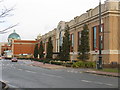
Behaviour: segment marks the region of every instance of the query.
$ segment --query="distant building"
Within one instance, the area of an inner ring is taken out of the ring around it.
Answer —
[[[28,58],[33,57],[35,44],[38,43],[34,40],[12,40],[11,48],[12,46],[11,50],[12,48],[12,52],[13,56],[18,57],[23,57],[28,56]]]
[[[15,32],[15,29],[14,32],[9,35],[8,38],[8,43],[4,43],[2,44],[1,42],[0,47],[1,55],[3,55],[7,57],[7,54],[11,53],[11,56],[14,57],[22,57],[20,58],[25,57],[23,58],[29,57],[27,58],[32,57],[33,57],[34,49],[36,42],[35,40],[21,40],[21,39],[20,35]]]
[[[11,47],[7,45],[9,44],[5,42],[1,42],[0,45],[0,55],[4,55],[4,51],[12,49],[11,48]]]
[[[99,46],[99,10],[99,6],[98,6],[93,9],[90,9],[81,15],[76,17],[70,21],[69,22],[61,21],[59,23],[57,27],[53,31],[49,32],[44,35],[42,35],[39,39],[40,42],[42,40],[45,44],[45,49],[47,45],[47,41],[49,37],[50,37],[54,38],[52,39],[54,43],[53,44],[54,51],[52,52],[59,52],[60,50],[60,48],[63,42],[64,31],[67,24],[70,28],[70,38],[72,41],[72,45],[70,54],[71,60],[74,55],[74,59],[77,60],[78,54],[78,48],[80,44],[81,32],[83,29],[84,24],[87,24],[89,29],[89,33],[90,55],[90,59],[88,60],[94,61],[98,60],[98,53],[100,52],[95,52],[96,48],[100,47]],[[102,53],[103,63],[106,64],[114,62],[120,63],[118,61],[120,57],[120,34],[119,36],[120,30],[120,1],[118,0],[106,0],[104,4],[101,5],[102,12],[101,17],[102,15],[102,21],[101,34],[102,40],[101,44],[102,48]],[[46,53],[46,48],[45,51]]]
[[[8,38],[8,44],[11,45],[12,40],[20,40],[21,39],[19,34],[16,33],[14,29],[14,32],[9,35]]]

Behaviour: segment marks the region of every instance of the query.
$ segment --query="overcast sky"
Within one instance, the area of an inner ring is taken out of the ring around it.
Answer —
[[[2,24],[0,24],[0,29],[6,28],[8,26],[14,24],[19,23],[19,25],[11,29],[8,33],[4,34],[0,34],[0,42],[4,42],[7,41],[7,38],[9,34],[13,32],[13,30],[17,30],[16,31],[21,37],[21,39],[26,40],[34,40],[37,36],[38,34],[42,34],[42,35],[52,30],[57,27],[58,23],[61,21],[69,21],[73,19],[74,17],[79,16],[84,13],[89,9],[91,8],[95,8],[99,3],[99,0],[4,0],[4,2],[0,3],[0,9],[5,6],[5,7],[9,8],[10,7],[14,7],[14,11],[11,12],[11,14],[15,14],[13,16],[6,18],[5,17],[6,22]],[[105,0],[101,0],[101,1],[103,4]]]

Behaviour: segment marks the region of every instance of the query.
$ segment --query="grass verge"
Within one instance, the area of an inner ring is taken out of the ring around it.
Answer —
[[[100,71],[107,72],[118,73],[118,68],[104,68],[100,70],[94,69],[96,71]]]

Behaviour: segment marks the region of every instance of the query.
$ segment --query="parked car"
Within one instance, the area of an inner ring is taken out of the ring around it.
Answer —
[[[13,62],[17,62],[19,60],[15,57],[14,57],[10,60]]]

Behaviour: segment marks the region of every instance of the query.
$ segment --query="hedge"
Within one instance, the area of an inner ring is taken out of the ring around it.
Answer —
[[[63,65],[63,62],[59,62],[51,61],[51,64],[59,65]]]
[[[96,66],[95,62],[89,62],[91,61],[86,62],[82,61],[77,62],[73,63],[72,67],[77,68],[94,68]]]

